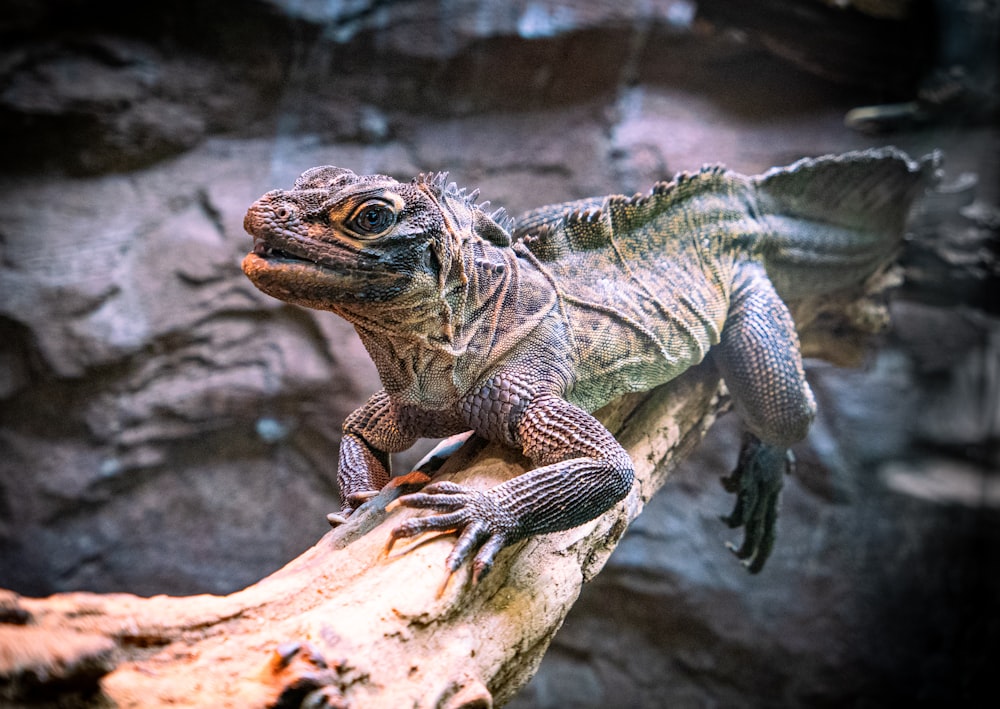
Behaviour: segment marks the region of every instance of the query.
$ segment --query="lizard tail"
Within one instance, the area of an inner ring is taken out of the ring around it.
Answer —
[[[894,257],[902,245],[907,220],[914,200],[936,181],[941,157],[936,152],[914,161],[898,149],[890,147],[801,160],[787,167],[772,169],[753,179],[762,215],[768,225],[768,235],[762,244],[762,256],[769,276],[782,298],[787,300],[834,291],[860,283]]]

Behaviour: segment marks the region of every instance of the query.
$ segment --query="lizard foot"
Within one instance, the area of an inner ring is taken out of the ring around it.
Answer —
[[[422,491],[399,498],[400,504],[414,508],[435,510],[437,514],[406,520],[391,531],[388,547],[400,538],[412,537],[428,531],[459,531],[459,537],[446,562],[449,571],[454,572],[475,552],[472,566],[474,584],[485,577],[492,568],[497,553],[505,546],[514,541],[513,532],[516,526],[514,522],[487,493],[447,481],[442,481],[426,485]]]
[[[335,527],[344,523],[363,505],[377,498],[381,498],[380,502],[376,504],[383,510],[394,501],[407,493],[420,489],[430,480],[429,476],[419,471],[413,471],[409,473],[393,478],[380,490],[369,490],[352,493],[348,497],[339,513],[331,513],[327,515],[327,521]]]
[[[744,541],[738,549],[734,544],[726,544],[746,566],[750,573],[758,573],[763,567],[771,553],[776,539],[776,524],[783,475],[791,472],[793,460],[790,450],[765,444],[754,437],[749,437],[742,447],[737,467],[731,475],[722,479],[724,489],[737,495],[736,503],[730,515],[720,518],[731,528],[744,526]]]
[[[351,494],[344,503],[339,513],[330,513],[325,517],[333,528],[346,523],[355,510],[366,502],[376,497],[380,492],[375,490],[355,493]]]

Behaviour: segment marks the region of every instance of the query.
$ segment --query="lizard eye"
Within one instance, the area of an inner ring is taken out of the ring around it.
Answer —
[[[392,227],[396,221],[396,212],[391,206],[382,201],[370,200],[358,207],[348,222],[348,227],[360,236],[371,238],[382,234]]]

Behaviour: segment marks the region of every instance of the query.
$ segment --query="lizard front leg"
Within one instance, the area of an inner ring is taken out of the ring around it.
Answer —
[[[508,397],[507,405],[490,407],[486,415],[478,416],[474,399],[471,410],[481,425],[476,431],[487,437],[518,444],[533,463],[541,466],[483,492],[447,481],[429,484],[420,492],[399,498],[403,505],[434,510],[437,514],[408,520],[392,530],[392,540],[431,531],[459,530],[460,536],[446,563],[451,572],[456,570],[474,553],[473,578],[478,581],[489,572],[500,549],[528,536],[568,529],[593,519],[624,497],[632,486],[634,471],[629,456],[606,428],[591,415],[552,393],[531,398],[523,407],[516,396]],[[489,406],[490,396],[477,398]],[[507,417],[497,415],[498,410],[507,410]]]
[[[374,496],[388,484],[390,479],[390,454],[408,449],[419,437],[449,435],[465,428],[455,417],[398,404],[384,390],[375,394],[361,407],[348,416],[344,423],[339,455],[338,476],[342,505],[340,514],[327,517],[334,524],[342,522],[359,506]]]

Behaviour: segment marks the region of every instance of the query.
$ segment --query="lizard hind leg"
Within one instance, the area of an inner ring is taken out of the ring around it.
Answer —
[[[748,430],[735,471],[723,481],[724,488],[738,495],[733,511],[723,519],[730,527],[744,527],[744,544],[733,550],[753,574],[761,571],[774,546],[780,494],[784,475],[791,472],[791,444],[805,437],[815,414],[815,401],[804,374],[798,340],[790,314],[759,263],[744,263],[734,289],[726,324],[721,335],[716,361],[733,397],[735,406]]]

